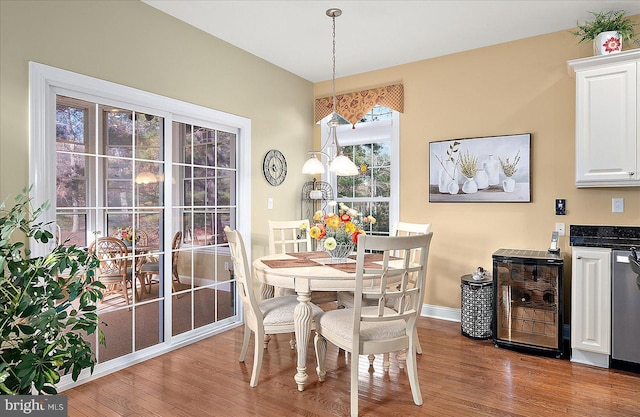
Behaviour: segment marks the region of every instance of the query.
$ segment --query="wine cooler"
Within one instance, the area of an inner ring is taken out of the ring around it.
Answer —
[[[494,293],[493,342],[497,346],[563,357],[562,329],[563,325],[563,259],[561,254],[555,254],[543,251],[508,249],[500,249],[493,254],[493,287]]]

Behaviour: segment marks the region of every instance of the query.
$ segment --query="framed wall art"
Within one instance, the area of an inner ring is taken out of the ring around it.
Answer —
[[[531,133],[510,135],[448,140],[429,143],[430,164],[429,169],[429,202],[531,202],[531,174],[530,169]]]

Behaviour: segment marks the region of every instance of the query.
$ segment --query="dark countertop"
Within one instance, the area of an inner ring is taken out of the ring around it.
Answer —
[[[493,253],[492,258],[517,258],[532,259],[552,261],[563,261],[563,255],[560,253],[551,253],[547,251],[534,250],[522,249],[506,249],[502,248]]]
[[[629,250],[632,246],[640,249],[640,226],[615,226],[593,225],[570,225],[570,246],[597,247],[621,250]]]

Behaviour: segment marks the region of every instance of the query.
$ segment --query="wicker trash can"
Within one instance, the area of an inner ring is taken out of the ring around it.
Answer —
[[[493,299],[493,294],[492,281],[491,277],[486,277],[482,280],[474,280],[471,274],[461,276],[461,333],[465,336],[474,339],[488,339],[492,337]]]

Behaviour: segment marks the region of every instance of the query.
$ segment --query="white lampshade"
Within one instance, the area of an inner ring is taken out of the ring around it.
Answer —
[[[303,174],[307,174],[316,175],[322,174],[325,172],[325,168],[321,161],[317,158],[315,154],[307,160],[303,166],[302,171]]]
[[[302,174],[311,174],[315,175],[325,173],[325,168],[316,155],[318,153],[327,157],[329,161],[329,170],[340,176],[354,176],[359,174],[359,169],[352,160],[342,154],[340,146],[337,137],[337,129],[340,125],[340,121],[339,116],[336,110],[335,73],[335,18],[341,15],[342,11],[336,8],[331,8],[326,11],[327,16],[331,17],[333,22],[333,27],[332,36],[333,42],[332,61],[333,65],[332,84],[332,111],[331,118],[327,124],[329,127],[329,136],[319,152],[313,152],[311,158],[304,163],[302,170]],[[332,159],[333,152],[337,153],[336,157]],[[333,145],[327,151],[326,149],[328,145]]]
[[[329,169],[337,175],[342,176],[354,176],[359,174],[359,170],[355,163],[345,156],[341,154],[336,157],[330,164]]]

